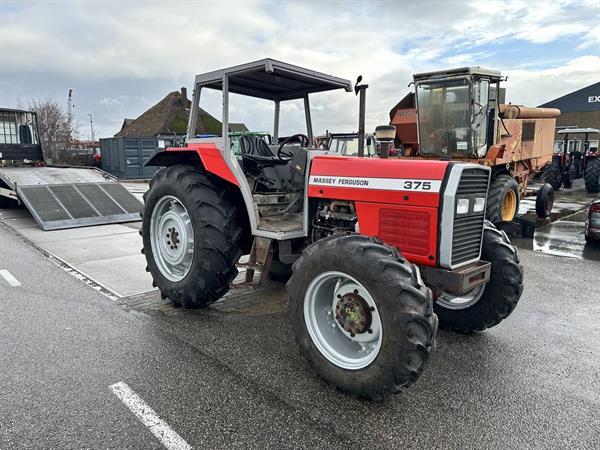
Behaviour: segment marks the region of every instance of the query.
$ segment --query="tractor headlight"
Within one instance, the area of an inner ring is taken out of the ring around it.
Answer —
[[[469,199],[458,199],[457,203],[456,212],[458,214],[465,214],[469,212]]]
[[[477,197],[476,199],[475,197],[473,211],[476,212],[483,212],[485,207],[485,198],[483,197]]]

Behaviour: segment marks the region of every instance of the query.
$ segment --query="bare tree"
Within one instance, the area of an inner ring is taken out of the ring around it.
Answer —
[[[49,98],[43,99],[33,99],[29,101],[28,108],[37,113],[39,133],[46,159],[50,162],[59,163],[64,160],[69,143],[78,136],[78,128],[76,122],[68,115],[60,104],[55,99]]]

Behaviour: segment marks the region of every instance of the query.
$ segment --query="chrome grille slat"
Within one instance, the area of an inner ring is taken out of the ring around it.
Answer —
[[[477,260],[480,256],[481,244],[485,212],[475,213],[471,211],[468,215],[461,217],[455,215],[453,232],[452,251],[451,261],[453,266]],[[457,199],[466,197],[471,198],[475,195],[480,194],[485,197],[487,197],[489,178],[489,170],[481,168],[470,168],[463,171],[458,186],[456,196]]]

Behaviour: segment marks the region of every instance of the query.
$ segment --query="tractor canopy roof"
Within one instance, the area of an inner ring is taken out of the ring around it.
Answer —
[[[452,69],[444,70],[414,74],[413,77],[414,81],[419,81],[429,79],[434,79],[461,76],[467,76],[472,75],[488,77],[494,80],[499,80],[501,77],[501,72],[478,67],[463,67]]]
[[[310,93],[341,89],[351,92],[352,86],[350,81],[308,69],[267,58],[253,62],[203,74],[197,75],[195,79],[195,85],[219,90],[223,90],[223,80],[227,75],[229,92],[276,101],[299,99]]]
[[[579,133],[596,134],[600,134],[600,130],[592,128],[577,128],[573,127],[575,128],[570,128],[562,129],[557,132],[559,134],[574,134]]]

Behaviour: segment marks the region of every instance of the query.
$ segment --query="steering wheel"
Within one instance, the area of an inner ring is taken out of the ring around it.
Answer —
[[[283,161],[287,161],[291,160],[293,156],[293,152],[283,151],[284,146],[290,142],[295,141],[299,141],[302,147],[308,147],[310,142],[309,138],[303,134],[296,134],[286,138],[279,146],[277,152],[277,157]]]

